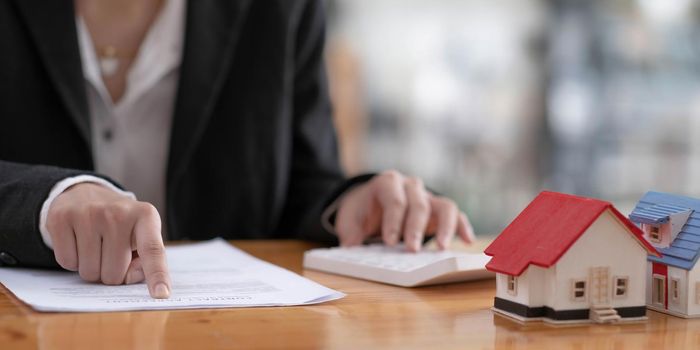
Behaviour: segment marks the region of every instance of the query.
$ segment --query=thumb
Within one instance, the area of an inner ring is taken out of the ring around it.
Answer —
[[[366,237],[370,234],[372,229],[369,224],[367,216],[367,210],[369,205],[365,205],[362,200],[364,196],[347,196],[343,201],[338,210],[335,227],[341,246],[353,246],[362,244]]]
[[[125,281],[125,284],[134,284],[142,282],[145,280],[145,275],[143,269],[141,265],[141,261],[137,253],[135,251],[131,254],[133,255],[132,260],[127,270]]]

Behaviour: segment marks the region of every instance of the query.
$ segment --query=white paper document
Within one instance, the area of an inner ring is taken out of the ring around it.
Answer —
[[[343,293],[330,289],[287,270],[253,257],[233,247],[223,240],[216,239],[206,242],[166,248],[170,274],[172,281],[171,295],[169,299],[152,299],[145,284],[109,286],[81,281],[77,273],[69,272],[19,268],[0,268],[0,282],[16,296],[35,309],[42,311],[95,312],[137,310],[203,308],[307,305],[343,298]]]

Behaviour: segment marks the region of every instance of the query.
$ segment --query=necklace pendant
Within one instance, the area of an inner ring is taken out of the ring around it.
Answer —
[[[101,58],[99,61],[100,68],[103,75],[107,76],[111,76],[115,74],[119,66],[119,61],[117,58],[111,57],[104,57],[106,58]]]
[[[101,71],[104,76],[111,76],[115,74],[119,67],[119,60],[116,54],[116,49],[112,46],[108,46],[104,48],[103,54],[99,58],[99,63]]]

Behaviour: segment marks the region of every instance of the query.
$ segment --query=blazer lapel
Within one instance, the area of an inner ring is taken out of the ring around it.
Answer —
[[[26,23],[42,61],[52,82],[57,90],[71,117],[76,124],[87,145],[90,145],[90,127],[85,88],[78,43],[73,2],[64,0],[16,0],[15,2]]]
[[[232,60],[240,26],[250,0],[229,0],[225,1],[207,0],[188,1],[185,35],[185,43],[171,137],[167,177],[168,194],[172,194],[193,153],[206,127]]]

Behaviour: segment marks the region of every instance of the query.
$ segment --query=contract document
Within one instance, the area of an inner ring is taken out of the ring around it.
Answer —
[[[170,299],[154,299],[150,297],[145,283],[131,285],[109,286],[82,281],[77,273],[20,268],[0,268],[0,282],[17,297],[38,311],[73,312],[94,312],[165,309],[210,308],[307,305],[343,298],[344,294],[321,285],[287,270],[253,257],[230,245],[221,238],[205,242],[166,248],[170,275],[172,282]]]

